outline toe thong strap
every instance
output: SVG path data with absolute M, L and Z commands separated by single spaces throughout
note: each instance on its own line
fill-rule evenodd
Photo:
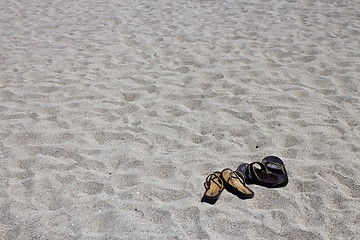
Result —
M 269 168 L 276 170 L 274 171 L 281 171 L 282 174 L 285 174 L 285 171 L 283 165 L 280 164 L 275 162 L 266 162 L 265 165 L 268 169 Z M 278 169 L 267 166 L 269 165 L 275 165 Z
M 214 173 L 210 174 L 209 174 L 206 179 L 206 183 L 205 181 L 204 185 L 206 189 L 210 188 L 210 181 L 211 181 L 217 185 L 221 190 L 223 186 L 223 183 L 220 177 L 218 176 Z M 215 182 L 216 177 L 218 179 L 221 185 L 219 185 L 219 184 L 216 180 Z
M 254 167 L 256 166 L 254 165 L 259 165 L 260 167 L 261 172 L 266 172 L 264 173 L 269 174 L 269 172 L 265 165 L 260 162 L 254 162 L 248 165 L 248 170 L 250 177 L 255 179 L 259 181 L 260 181 L 260 179 L 257 173 L 256 174 L 256 169 L 259 169 Z
M 245 184 L 245 178 L 242 173 L 236 170 L 234 172 L 233 170 L 230 174 L 231 178 L 234 178 L 239 179 L 242 184 Z

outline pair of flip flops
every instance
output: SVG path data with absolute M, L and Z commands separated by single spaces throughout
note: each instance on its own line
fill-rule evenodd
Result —
M 254 162 L 249 164 L 247 163 L 243 163 L 238 166 L 237 171 L 241 172 L 244 175 L 246 183 L 251 184 L 255 184 L 263 186 L 270 188 L 277 188 L 286 186 L 288 183 L 288 176 L 283 161 L 279 158 L 275 156 L 269 156 L 264 158 L 261 162 Z
M 253 198 L 254 192 L 245 184 L 256 184 L 270 188 L 285 187 L 288 183 L 288 178 L 284 163 L 281 159 L 275 156 L 269 156 L 264 158 L 261 162 L 254 162 L 250 164 L 246 163 L 243 163 L 238 166 L 237 170 L 233 170 L 226 168 L 220 172 L 217 171 L 207 176 L 206 181 L 204 185 L 206 189 L 201 201 L 213 204 L 217 201 L 223 189 L 225 189 L 242 199 Z
M 242 173 L 236 170 L 234 171 L 226 167 L 222 172 L 215 172 L 211 174 L 206 178 L 206 182 L 204 184 L 206 190 L 201 201 L 206 202 L 213 204 L 217 201 L 223 189 L 225 189 L 242 199 L 252 198 L 254 196 L 254 192 L 246 186 L 245 178 Z

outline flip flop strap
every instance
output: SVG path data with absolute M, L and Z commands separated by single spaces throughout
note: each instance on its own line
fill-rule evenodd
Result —
M 285 171 L 283 165 L 275 162 L 267 162 L 264 164 L 265 166 L 269 164 L 276 165 L 282 172 L 282 174 L 285 174 Z
M 221 190 L 223 187 L 223 182 L 219 176 L 218 176 L 214 173 L 211 174 L 209 174 L 206 179 L 206 182 L 204 184 L 205 188 L 208 189 L 210 188 L 210 181 L 214 182 Z M 216 179 L 217 177 L 218 179 L 221 184 L 220 186 L 214 179 Z
M 267 174 L 269 174 L 269 172 L 265 165 L 260 162 L 254 162 L 250 164 L 249 163 L 248 168 L 249 174 L 251 178 L 255 178 L 256 180 L 261 181 L 257 173 L 256 172 L 255 166 L 253 165 L 258 165 L 260 166 L 260 170 L 266 173 Z
M 232 177 L 233 173 L 235 175 L 237 179 L 239 179 L 242 184 L 245 185 L 245 178 L 243 174 L 237 170 L 233 171 L 232 171 L 230 176 Z
M 235 170 L 230 173 L 230 178 L 229 176 L 228 182 L 229 182 L 231 178 L 232 183 L 233 181 L 232 179 L 234 178 L 239 179 L 242 184 L 245 185 L 245 178 L 242 173 L 236 170 Z

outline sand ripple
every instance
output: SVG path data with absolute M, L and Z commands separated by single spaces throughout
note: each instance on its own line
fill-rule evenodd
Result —
M 58 1 L 13 1 L 3 0 L 0 9 L 0 182 L 0 239 L 234 239 L 359 239 L 360 197 L 359 165 L 360 107 L 359 3 L 355 1 L 290 1 L 261 0 L 251 1 Z M 242 162 L 260 161 L 266 155 L 277 155 L 285 161 L 291 182 L 285 188 L 273 189 L 251 186 L 255 193 L 254 199 L 243 201 L 224 191 L 216 205 L 212 206 L 199 202 L 204 191 L 203 183 L 208 173 L 228 167 L 235 169 Z

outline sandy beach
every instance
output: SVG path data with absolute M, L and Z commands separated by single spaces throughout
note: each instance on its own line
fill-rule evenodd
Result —
M 58 0 L 50 1 L 0 0 L 0 239 L 84 239 L 88 240 L 103 239 L 306 239 L 360 239 L 360 1 L 327 0 L 177 1 L 173 0 L 135 1 L 94 0 L 80 1 Z M 224 190 L 214 205 L 200 202 L 205 190 L 203 185 L 208 174 L 227 168 L 236 169 L 239 164 L 260 161 L 269 154 L 280 157 L 285 163 L 289 179 L 287 187 L 271 189 L 256 185 L 247 185 L 255 194 L 252 199 L 243 200 Z

